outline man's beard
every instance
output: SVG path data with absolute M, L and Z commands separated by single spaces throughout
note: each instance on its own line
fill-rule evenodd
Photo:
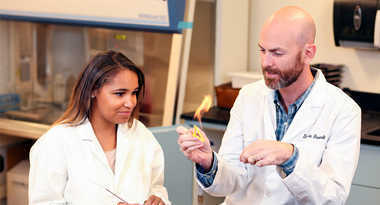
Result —
M 281 88 L 287 87 L 289 86 L 296 81 L 302 72 L 303 70 L 303 66 L 304 64 L 302 59 L 301 58 L 301 53 L 300 51 L 297 55 L 293 65 L 287 66 L 283 71 L 269 67 L 265 67 L 262 69 L 266 85 L 270 88 L 273 89 L 277 90 Z M 270 72 L 268 73 L 279 75 L 280 78 L 268 78 L 265 74 L 265 72 Z

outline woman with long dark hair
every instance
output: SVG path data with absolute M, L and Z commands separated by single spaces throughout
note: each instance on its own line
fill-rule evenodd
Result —
M 121 53 L 112 50 L 96 55 L 83 70 L 73 90 L 67 110 L 54 124 L 52 128 L 46 133 L 33 145 L 30 155 L 29 194 L 29 205 L 46 204 L 95 205 L 93 204 L 134 204 L 159 205 L 170 204 L 164 185 L 164 159 L 162 149 L 150 131 L 140 122 L 135 118 L 144 93 L 144 75 L 134 63 Z

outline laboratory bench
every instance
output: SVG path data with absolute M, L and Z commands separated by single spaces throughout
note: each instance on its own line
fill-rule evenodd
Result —
M 362 113 L 361 142 L 363 144 L 376 145 L 380 145 L 380 114 L 379 112 L 367 111 L 363 111 Z
M 377 176 L 380 171 L 380 165 L 376 162 L 380 162 L 380 149 L 379 142 L 375 136 L 371 134 L 380 127 L 380 114 L 376 112 L 370 112 L 364 111 L 362 117 L 362 141 L 360 158 L 356 174 L 353 180 L 351 192 L 347 204 L 351 205 L 360 203 L 364 201 L 368 204 L 377 204 L 380 199 L 380 177 Z M 194 199 L 196 199 L 198 191 L 197 185 L 193 182 L 193 164 L 185 158 L 178 148 L 177 141 L 178 136 L 175 129 L 179 125 L 166 127 L 155 127 L 149 128 L 154 134 L 164 150 L 165 159 L 165 184 L 169 191 L 172 202 L 180 202 L 187 201 L 187 204 L 194 204 Z M 229 110 L 224 108 L 212 107 L 209 112 L 205 113 L 202 119 L 202 124 L 193 119 L 194 112 L 185 113 L 181 115 L 185 126 L 191 127 L 195 125 L 202 127 L 209 137 L 215 151 L 219 150 L 223 135 L 229 120 Z M 37 139 L 49 129 L 51 125 L 4 118 L 0 118 L 0 134 L 32 139 Z M 224 198 L 212 198 L 210 199 L 205 198 L 206 204 L 208 199 L 213 202 L 221 202 Z M 176 167 L 174 170 L 168 167 Z

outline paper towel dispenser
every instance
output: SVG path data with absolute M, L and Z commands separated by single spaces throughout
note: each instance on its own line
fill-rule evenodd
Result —
M 380 0 L 334 0 L 334 35 L 335 45 L 338 46 L 360 48 L 380 48 L 380 10 L 379 6 Z

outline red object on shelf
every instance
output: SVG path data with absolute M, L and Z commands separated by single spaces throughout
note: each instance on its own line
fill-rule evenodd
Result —
M 232 83 L 230 82 L 228 82 L 215 87 L 216 96 L 217 100 L 217 106 L 223 108 L 231 109 L 237 97 L 240 90 L 239 88 L 232 88 Z

